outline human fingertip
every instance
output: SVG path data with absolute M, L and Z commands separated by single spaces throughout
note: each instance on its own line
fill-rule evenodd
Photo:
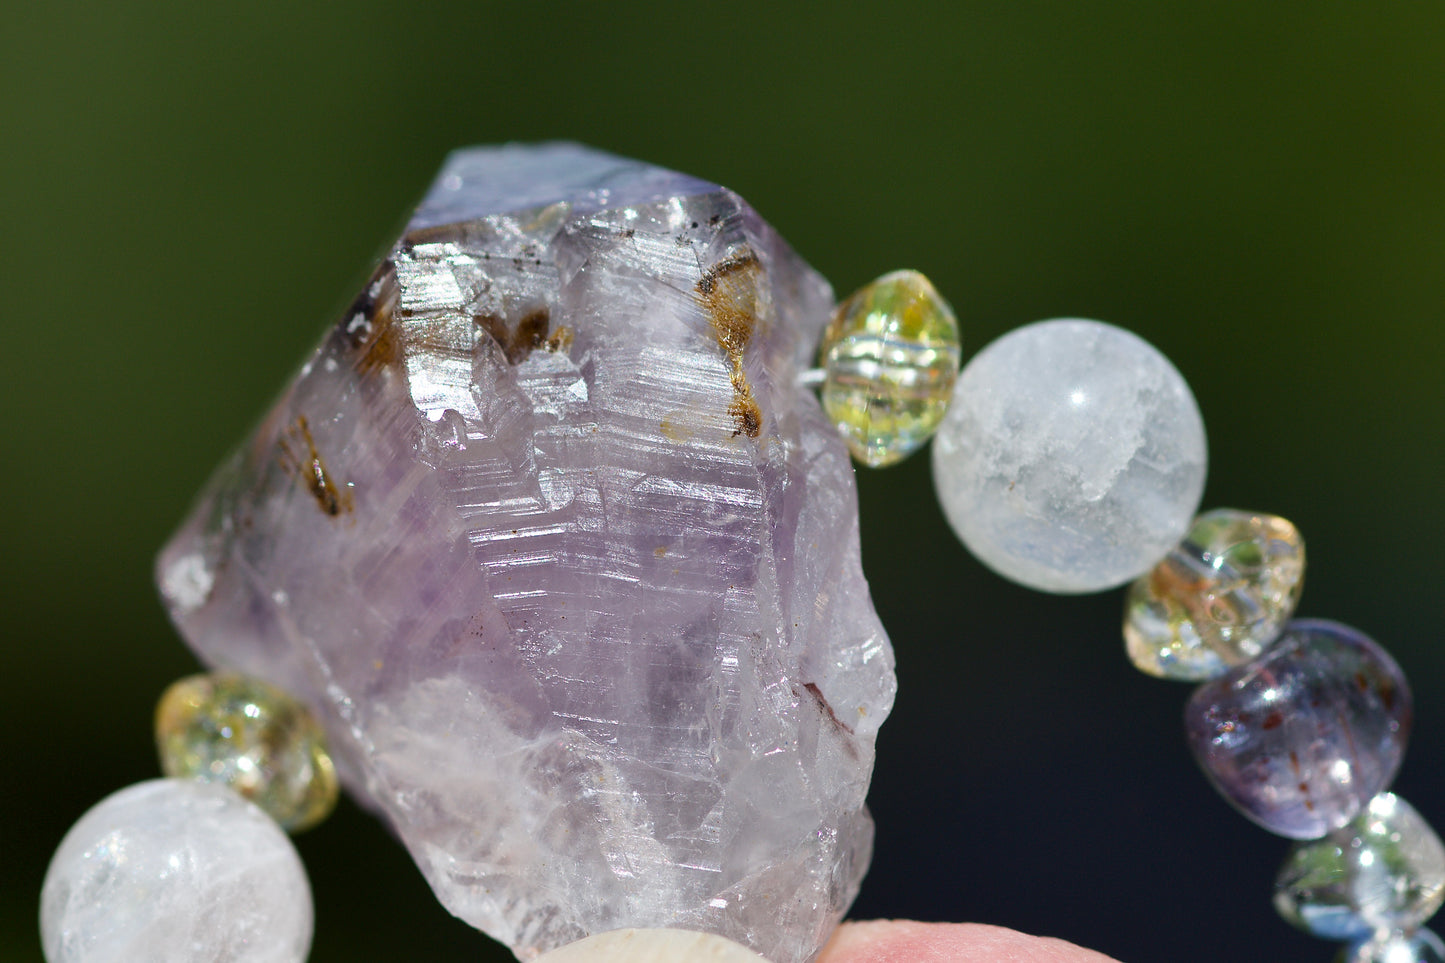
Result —
M 1031 936 L 1006 928 L 980 924 L 925 923 L 907 920 L 847 922 L 840 927 L 816 963 L 1117 963 L 1112 958 L 1058 939 Z

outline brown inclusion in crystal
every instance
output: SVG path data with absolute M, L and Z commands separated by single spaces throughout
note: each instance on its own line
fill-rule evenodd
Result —
M 706 271 L 696 284 L 697 299 L 709 316 L 718 343 L 726 353 L 730 364 L 734 398 L 727 410 L 735 422 L 734 436 L 743 434 L 755 439 L 761 431 L 762 414 L 743 370 L 743 352 L 759 322 L 760 285 L 763 279 L 763 268 L 756 254 L 750 249 L 745 248 L 732 254 Z
M 295 473 L 309 491 L 323 513 L 334 517 L 353 511 L 353 502 L 348 488 L 338 488 L 332 479 L 317 449 L 305 416 L 299 416 L 296 420 L 278 440 L 280 464 L 290 473 Z

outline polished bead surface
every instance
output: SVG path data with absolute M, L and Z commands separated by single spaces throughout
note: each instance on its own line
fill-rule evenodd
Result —
M 601 933 L 566 945 L 542 955 L 534 963 L 768 963 L 765 959 L 742 945 L 717 935 L 669 928 L 630 928 Z
M 1302 590 L 1305 559 L 1303 540 L 1293 524 L 1277 516 L 1218 508 L 1197 517 L 1184 540 L 1148 573 L 1130 585 L 1126 600 L 1124 636 L 1129 657 L 1139 670 L 1160 677 L 1192 681 L 1208 680 L 1261 654 L 1293 613 Z
M 992 342 L 965 366 L 933 446 L 934 480 L 947 520 L 972 553 L 1003 576 L 1030 587 L 1061 593 L 1094 592 L 1137 578 L 1165 556 L 1183 537 L 1197 508 L 1205 479 L 1206 449 L 1202 418 L 1185 380 L 1162 354 L 1134 334 L 1094 320 L 1053 320 L 1022 327 Z
M 821 394 L 822 405 L 857 460 L 874 468 L 894 463 L 912 453 L 932 436 L 946 412 L 957 376 L 960 358 L 960 336 L 954 312 L 925 276 L 913 270 L 890 272 L 860 289 L 839 305 L 823 336 L 819 361 L 826 375 Z
M 319 823 L 333 810 L 338 796 L 338 783 L 320 724 L 305 706 L 282 691 L 258 679 L 233 673 L 220 672 L 186 677 L 171 685 L 159 700 L 156 715 L 156 739 L 163 771 L 169 776 L 224 784 L 258 805 L 279 824 L 290 831 L 301 831 Z
M 1413 715 L 1409 686 L 1393 658 L 1365 635 L 1347 626 L 1323 620 L 1298 620 L 1288 624 L 1279 639 L 1263 656 L 1197 688 L 1185 710 L 1187 739 L 1203 770 L 1217 789 L 1247 817 L 1280 836 L 1313 840 L 1348 823 L 1392 780 L 1402 758 Z
M 1337 963 L 1445 963 L 1445 943 L 1433 931 L 1423 929 L 1413 934 L 1398 933 L 1365 939 L 1344 948 L 1337 957 Z
M 1429 919 L 1445 899 L 1445 847 L 1431 826 L 1406 801 L 1387 791 L 1376 796 L 1359 816 L 1343 827 L 1318 840 L 1297 842 L 1290 850 L 1277 877 L 1274 902 L 1282 917 L 1302 930 L 1328 939 L 1360 940 L 1381 932 L 1414 930 Z
M 306 958 L 311 939 L 313 918 L 310 890 L 301 862 L 285 833 L 259 809 L 228 789 L 191 780 L 158 779 L 133 785 L 110 795 L 86 813 L 67 833 L 52 859 L 42 888 L 41 927 L 45 956 L 49 963 L 188 963 L 201 960 L 234 963 L 298 963 Z

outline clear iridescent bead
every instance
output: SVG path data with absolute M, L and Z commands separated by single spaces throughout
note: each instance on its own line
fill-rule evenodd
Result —
M 887 274 L 860 289 L 840 305 L 823 336 L 819 362 L 825 374 L 821 395 L 822 405 L 857 460 L 875 468 L 901 461 L 934 434 L 949 404 L 960 363 L 960 337 L 954 312 L 923 274 L 907 270 Z
M 1139 670 L 1160 677 L 1190 681 L 1208 680 L 1261 654 L 1292 615 L 1302 590 L 1305 558 L 1303 541 L 1294 525 L 1281 517 L 1219 508 L 1197 517 L 1185 539 L 1148 573 L 1130 585 L 1126 600 L 1124 636 L 1129 657 Z
M 1445 943 L 1432 930 L 1422 929 L 1412 934 L 1397 933 L 1366 939 L 1345 947 L 1337 957 L 1336 963 L 1445 963 Z
M 1185 729 L 1191 748 L 1212 784 L 1245 815 L 1273 833 L 1296 839 L 1314 839 L 1345 825 L 1391 782 L 1400 764 L 1413 714 L 1409 686 L 1394 660 L 1369 638 L 1348 626 L 1321 620 L 1300 620 L 1288 624 L 1277 642 L 1261 656 L 1196 689 L 1185 710 Z
M 1428 822 L 1397 795 L 1385 791 L 1372 799 L 1366 809 L 1347 825 L 1318 840 L 1296 843 L 1290 850 L 1277 877 L 1274 900 L 1276 908 L 1288 922 L 1316 936 L 1340 940 L 1360 940 L 1381 933 L 1413 931 L 1433 916 L 1445 898 L 1445 846 Z
M 311 828 L 331 813 L 338 796 L 337 780 L 321 726 L 305 706 L 266 682 L 233 673 L 221 672 L 188 677 L 173 683 L 159 699 L 156 717 L 156 738 L 162 768 L 166 775 L 226 785 L 256 804 L 282 826 L 293 832 Z

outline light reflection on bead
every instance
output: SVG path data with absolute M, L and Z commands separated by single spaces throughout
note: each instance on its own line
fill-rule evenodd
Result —
M 957 322 L 952 309 L 923 274 L 906 270 L 889 273 L 860 289 L 839 305 L 820 345 L 819 362 L 825 373 L 821 396 L 823 406 L 857 460 L 874 468 L 900 461 L 932 437 L 947 408 L 959 369 L 960 341 Z
M 132 785 L 107 797 L 81 817 L 61 841 L 47 871 L 41 897 L 41 934 L 48 963 L 192 963 L 199 960 L 238 963 L 301 963 L 306 957 L 312 936 L 313 912 L 309 883 L 290 839 L 261 810 L 226 789 L 189 780 L 159 779 Z
M 1277 878 L 1274 902 L 1281 915 L 1290 923 L 1314 935 L 1339 940 L 1361 940 L 1379 932 L 1412 931 L 1428 920 L 1445 900 L 1445 847 L 1430 825 L 1408 803 L 1388 791 L 1373 798 L 1366 810 L 1344 827 L 1319 840 L 1295 843 L 1287 856 Z
M 1394 934 L 1360 941 L 1343 949 L 1338 956 L 1336 963 L 1445 963 L 1445 943 L 1433 931 L 1423 929 L 1413 934 Z
M 1402 758 L 1413 715 L 1409 686 L 1394 660 L 1368 637 L 1346 626 L 1322 620 L 1300 620 L 1289 624 L 1277 642 L 1263 656 L 1197 688 L 1185 710 L 1185 728 L 1190 747 L 1210 780 L 1244 815 L 1279 835 L 1297 839 L 1315 839 L 1350 822 L 1392 780 Z
M 1303 541 L 1294 525 L 1280 517 L 1219 508 L 1198 516 L 1185 539 L 1146 575 L 1132 583 L 1127 593 L 1124 635 L 1129 658 L 1138 669 L 1154 676 L 1191 681 L 1207 680 L 1262 653 L 1294 611 L 1302 589 L 1305 557 Z
M 934 482 L 947 519 L 966 546 L 982 562 L 1020 585 L 1058 593 L 1092 592 L 1123 584 L 1145 573 L 1174 547 L 1188 530 L 1202 493 L 1206 466 L 1204 425 L 1191 391 L 1179 372 L 1158 350 L 1128 331 L 1095 321 L 1062 318 L 1021 327 L 990 343 L 966 364 L 932 447 Z
M 738 943 L 714 934 L 675 929 L 653 928 L 624 928 L 593 935 L 550 951 L 536 959 L 534 963 L 659 963 L 663 961 L 697 961 L 701 963 L 768 963 L 764 958 Z
M 262 808 L 282 826 L 296 833 L 318 824 L 333 810 L 338 794 L 338 783 L 321 727 L 306 707 L 266 682 L 236 674 L 223 672 L 186 677 L 171 685 L 161 697 L 156 712 L 156 738 L 162 768 L 166 775 L 227 785 Z

